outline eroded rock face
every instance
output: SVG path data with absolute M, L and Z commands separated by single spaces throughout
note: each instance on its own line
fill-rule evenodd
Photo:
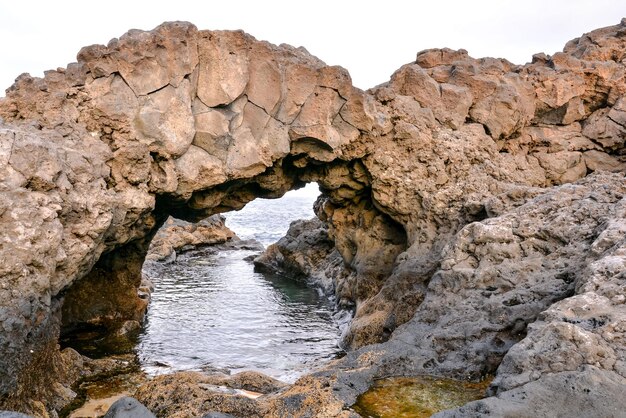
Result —
M 580 283 L 588 281 L 588 266 L 603 265 L 605 256 L 613 262 L 620 262 L 604 251 L 626 238 L 604 230 L 611 225 L 613 231 L 622 223 L 626 184 L 623 174 L 611 175 L 592 175 L 574 184 L 560 186 L 503 215 L 467 225 L 444 250 L 440 267 L 429 282 L 425 298 L 412 319 L 394 332 L 394 338 L 415 350 L 409 357 L 417 369 L 462 378 L 475 378 L 490 373 L 499 365 L 498 374 L 507 369 L 520 373 L 520 365 L 506 360 L 500 365 L 501 358 L 506 352 L 509 359 L 519 350 L 537 361 L 537 357 L 526 344 L 530 344 L 540 322 L 534 323 L 538 316 L 566 321 L 564 315 L 549 314 L 561 304 L 582 304 L 603 311 L 599 303 L 574 302 L 582 296 L 572 296 L 581 290 Z M 602 251 L 594 251 L 598 241 L 609 235 L 613 238 Z M 615 287 L 607 277 L 601 277 L 598 288 Z M 557 359 L 552 352 L 545 363 L 558 370 Z M 536 374 L 539 368 L 535 363 L 530 369 Z M 619 309 L 611 314 L 620 318 Z M 499 387 L 499 376 L 493 384 Z
M 457 417 L 470 416 L 549 415 L 550 406 L 557 405 L 564 414 L 589 416 L 596 407 L 609 417 L 626 406 L 623 398 L 616 395 L 625 382 L 623 333 L 624 327 L 623 296 L 625 255 L 624 206 L 626 199 L 626 178 L 621 174 L 594 174 L 576 183 L 559 186 L 500 216 L 469 224 L 460 230 L 444 250 L 442 263 L 427 285 L 424 299 L 410 320 L 396 329 L 386 343 L 369 345 L 348 353 L 346 357 L 299 381 L 292 388 L 292 394 L 310 390 L 313 396 L 324 396 L 325 388 L 332 388 L 332 399 L 351 406 L 374 379 L 392 375 L 439 375 L 462 379 L 475 379 L 488 374 L 496 374 L 488 393 L 494 396 L 440 415 Z M 286 394 L 275 399 L 281 409 L 296 401 Z M 290 415 L 305 416 L 308 406 L 301 404 Z
M 255 269 L 281 274 L 291 277 L 308 281 L 311 285 L 320 287 L 329 295 L 335 295 L 335 283 L 348 281 L 346 277 L 341 276 L 352 274 L 346 267 L 343 259 L 336 249 L 333 240 L 329 237 L 327 225 L 317 218 L 307 220 L 297 220 L 291 224 L 285 236 L 276 243 L 269 246 L 261 255 L 254 259 Z
M 200 416 L 215 411 L 249 417 L 266 417 L 264 403 L 256 400 L 261 396 L 278 391 L 286 386 L 284 383 L 260 373 L 249 371 L 235 374 L 231 376 L 219 374 L 208 374 L 197 372 L 179 372 L 168 375 L 159 376 L 139 388 L 135 396 L 159 417 L 177 417 Z
M 214 215 L 197 223 L 190 223 L 173 218 L 169 218 L 159 230 L 151 242 L 146 259 L 160 261 L 175 260 L 178 252 L 204 245 L 222 244 L 236 236 L 225 224 L 225 218 L 220 215 Z
M 345 342 L 352 349 L 390 340 L 352 353 L 340 367 L 360 369 L 355 373 L 325 371 L 307 378 L 271 402 L 294 417 L 321 406 L 301 393 L 306 384 L 330 405 L 319 414 L 338 414 L 375 375 L 424 371 L 449 375 L 475 376 L 494 371 L 507 351 L 496 392 L 534 381 L 518 370 L 545 370 L 543 362 L 516 357 L 514 348 L 536 317 L 560 299 L 595 291 L 609 310 L 622 303 L 598 290 L 608 283 L 600 274 L 590 290 L 582 290 L 587 263 L 600 262 L 605 247 L 625 234 L 617 225 L 594 247 L 605 222 L 619 223 L 616 209 L 623 196 L 626 127 L 625 22 L 570 41 L 562 53 L 535 56 L 531 63 L 520 67 L 496 58 L 473 59 L 464 50 L 425 50 L 391 76 L 390 81 L 367 92 L 352 87 L 347 71 L 328 66 L 302 49 L 258 41 L 243 32 L 200 31 L 186 22 L 166 23 L 149 32 L 133 30 L 108 44 L 83 48 L 69 68 L 47 72 L 42 80 L 22 74 L 0 102 L 0 273 L 2 277 L 0 319 L 0 404 L 15 405 L 29 392 L 28 367 L 55 362 L 54 347 L 60 325 L 59 312 L 74 326 L 100 318 L 134 321 L 143 309 L 134 292 L 151 237 L 169 215 L 192 222 L 216 213 L 238 209 L 256 197 L 276 197 L 311 180 L 319 182 L 323 194 L 315 210 L 343 263 L 331 285 L 342 306 L 355 306 L 355 316 Z M 93 315 L 73 315 L 72 294 L 109 280 L 111 297 L 93 308 Z M 538 325 L 527 336 L 540 347 L 551 329 Z M 576 365 L 592 364 L 592 353 Z M 119 263 L 131 247 L 130 262 Z M 623 352 L 608 357 L 623 361 Z M 603 170 L 622 174 L 592 174 Z M 576 186 L 560 186 L 582 179 Z M 618 280 L 608 287 L 620 289 Z

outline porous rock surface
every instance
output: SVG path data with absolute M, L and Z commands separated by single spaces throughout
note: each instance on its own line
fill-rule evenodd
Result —
M 335 247 L 334 242 L 329 236 L 326 224 L 317 218 L 306 220 L 299 220 L 292 222 L 285 236 L 275 243 L 270 245 L 262 254 L 254 259 L 255 268 L 258 270 L 281 274 L 297 279 L 306 280 L 310 285 L 322 288 L 327 295 L 341 294 L 339 286 L 344 283 L 350 283 L 349 276 L 354 274 L 346 266 L 341 256 Z M 343 298 L 343 302 L 349 302 L 349 298 Z
M 0 406 L 31 412 L 37 385 L 53 387 L 59 331 L 90 324 L 109 327 L 142 317 L 146 303 L 137 295 L 141 267 L 153 236 L 169 215 L 191 222 L 242 206 L 256 197 L 277 197 L 309 181 L 318 181 L 322 192 L 315 209 L 333 246 L 326 254 L 343 259 L 331 284 L 340 305 L 354 307 L 354 318 L 343 343 L 353 350 L 344 358 L 265 398 L 262 411 L 269 416 L 351 416 L 348 407 L 376 376 L 423 373 L 470 378 L 496 373 L 490 397 L 475 408 L 498 407 L 512 392 L 525 390 L 526 405 L 542 399 L 541 393 L 573 378 L 580 387 L 597 376 L 618 384 L 624 377 L 623 325 L 624 283 L 624 187 L 626 124 L 626 20 L 618 25 L 594 31 L 568 43 L 562 53 L 534 55 L 532 62 L 520 67 L 502 59 L 474 59 L 464 50 L 435 49 L 419 52 L 415 61 L 397 70 L 388 82 L 365 92 L 353 87 L 345 69 L 327 66 L 301 48 L 263 43 L 242 32 L 202 31 L 184 22 L 166 23 L 149 32 L 133 30 L 107 44 L 82 48 L 74 65 L 46 73 L 43 80 L 22 74 L 0 102 L 0 352 Z M 621 397 L 612 399 L 617 410 L 624 410 Z M 572 350 L 559 351 L 561 342 Z
M 263 402 L 257 402 L 257 397 L 283 389 L 287 384 L 257 372 L 248 371 L 235 374 L 231 376 L 219 374 L 208 374 L 197 372 L 178 372 L 167 375 L 158 376 L 151 381 L 141 386 L 136 393 L 136 397 L 158 416 L 163 417 L 182 418 L 192 416 L 199 417 L 212 412 L 220 412 L 234 414 L 235 416 L 258 417 L 268 416 L 263 406 Z
M 215 215 L 195 223 L 191 223 L 170 217 L 158 231 L 152 240 L 150 244 L 146 258 L 147 260 L 166 261 L 175 260 L 178 253 L 187 249 L 192 249 L 200 246 L 222 244 L 236 236 L 225 224 L 225 218 L 220 215 Z

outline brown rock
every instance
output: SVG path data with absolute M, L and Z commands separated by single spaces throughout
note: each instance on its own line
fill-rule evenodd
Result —
M 131 31 L 118 39 L 112 40 L 108 46 L 108 50 L 114 50 L 113 55 L 117 63 L 118 71 L 137 96 L 142 96 L 156 91 L 169 84 L 176 89 L 188 75 L 192 73 L 198 64 L 197 39 L 197 28 L 185 22 L 173 22 L 161 25 L 150 32 L 138 31 Z M 147 56 L 143 52 L 147 50 L 157 51 L 157 53 Z
M 190 85 L 188 80 L 184 80 L 177 89 L 170 85 L 139 99 L 140 109 L 134 123 L 140 141 L 149 145 L 152 151 L 165 155 L 169 155 L 175 158 L 181 156 L 189 149 L 194 137 L 194 120 L 191 109 L 191 102 Z
M 248 81 L 249 75 L 247 45 L 252 38 L 242 32 L 214 31 L 216 32 L 201 32 L 199 43 L 199 64 L 198 87 L 198 97 L 207 107 L 214 107 L 231 103 L 243 93 Z
M 416 62 L 421 68 L 430 68 L 441 65 L 450 65 L 457 61 L 461 61 L 468 58 L 468 52 L 462 49 L 457 51 L 446 48 L 441 49 L 428 49 L 417 53 Z
M 250 387 L 275 390 L 281 385 L 269 384 L 261 381 L 272 379 L 248 372 L 245 376 L 235 375 L 231 377 L 227 376 L 207 375 L 196 372 L 179 372 L 174 374 L 157 376 L 149 382 L 139 387 L 134 396 L 158 417 L 177 417 L 200 416 L 208 412 L 215 411 L 247 417 L 261 417 L 260 407 L 257 401 L 251 398 L 248 393 L 241 389 Z
M 590 116 L 583 130 L 583 134 L 587 137 L 601 144 L 607 150 L 623 149 L 626 138 L 626 128 L 617 122 L 626 123 L 624 110 L 622 110 L 623 102 L 620 100 L 614 109 L 601 109 Z
M 225 218 L 220 215 L 213 215 L 213 216 L 194 224 L 174 219 L 170 217 L 159 230 L 151 242 L 146 259 L 151 260 L 165 260 L 176 256 L 176 252 L 182 250 L 184 247 L 220 244 L 232 239 L 235 235 L 225 224 Z
M 597 171 L 610 171 L 623 172 L 626 166 L 626 163 L 623 161 L 606 153 L 594 150 L 591 150 L 584 153 L 584 157 L 586 165 L 590 170 Z

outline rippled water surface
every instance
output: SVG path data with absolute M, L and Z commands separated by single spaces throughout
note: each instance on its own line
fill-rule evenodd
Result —
M 321 362 L 335 357 L 339 351 L 337 344 L 339 330 L 332 316 L 332 307 L 329 301 L 316 290 L 284 277 L 264 275 L 254 272 L 252 263 L 243 259 L 256 253 L 245 250 L 215 251 L 209 248 L 181 254 L 175 263 L 152 266 L 156 287 L 148 313 L 145 331 L 140 337 L 138 349 L 142 364 L 148 372 L 210 368 L 226 368 L 233 371 L 251 369 L 259 370 L 284 380 L 290 380 Z M 250 213 L 243 212 L 232 215 L 227 224 L 245 238 L 254 237 L 267 243 L 274 241 L 285 233 L 294 212 L 312 217 L 311 207 L 314 197 L 299 193 L 293 199 L 259 202 L 255 201 Z M 278 202 L 277 211 L 271 208 L 273 202 Z M 302 210 L 303 201 L 309 204 Z
M 237 233 L 241 239 L 256 239 L 266 246 L 279 240 L 287 231 L 291 222 L 298 219 L 311 219 L 314 215 L 312 208 L 317 195 L 319 194 L 317 184 L 312 183 L 301 189 L 289 192 L 280 199 L 257 199 L 251 202 L 242 210 L 225 214 L 227 226 Z

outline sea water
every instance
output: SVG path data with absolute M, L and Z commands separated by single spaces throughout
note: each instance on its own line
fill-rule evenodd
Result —
M 138 352 L 143 368 L 152 374 L 183 370 L 227 370 L 231 372 L 246 370 L 257 370 L 286 381 L 290 381 L 340 353 L 338 345 L 339 329 L 333 315 L 333 305 L 319 291 L 289 277 L 262 274 L 254 271 L 253 265 L 248 259 L 255 252 L 248 250 L 231 250 L 219 251 L 209 247 L 181 254 L 174 263 L 157 265 L 152 272 L 155 286 L 143 333 L 139 337 Z M 283 198 L 274 200 L 256 199 L 240 211 L 226 214 L 226 223 L 241 239 L 255 239 L 266 245 L 273 243 L 285 234 L 292 220 L 313 217 L 312 206 L 317 194 L 317 185 L 310 185 L 304 189 L 287 193 Z

